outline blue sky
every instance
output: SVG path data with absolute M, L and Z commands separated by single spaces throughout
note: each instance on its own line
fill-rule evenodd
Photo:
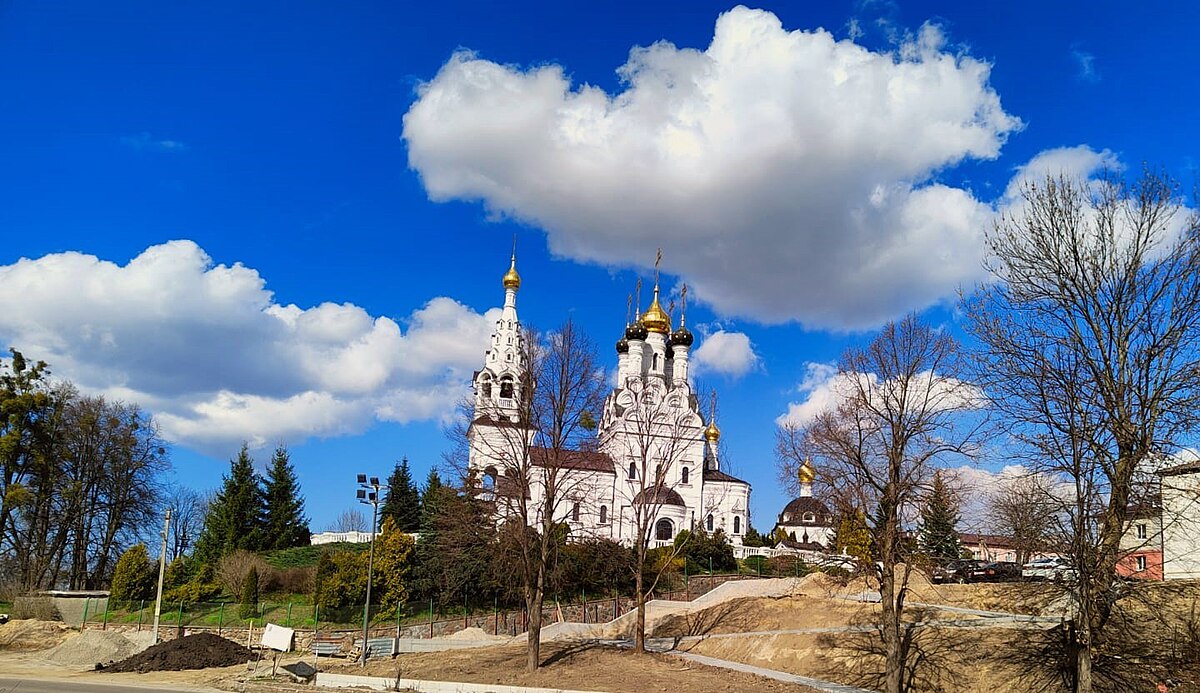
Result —
M 980 279 L 978 236 L 1015 178 L 1050 170 L 1090 176 L 1102 165 L 1158 164 L 1190 186 L 1195 180 L 1197 84 L 1190 47 L 1200 26 L 1200 10 L 1184 2 L 1137 8 L 1126 3 L 775 3 L 755 12 L 712 3 L 444 3 L 422 9 L 398 3 L 9 3 L 0 6 L 0 341 L 41 359 L 84 389 L 140 402 L 157 415 L 173 441 L 177 479 L 200 488 L 216 486 L 240 440 L 289 444 L 318 530 L 351 504 L 355 471 L 385 474 L 405 454 L 421 478 L 446 447 L 441 422 L 479 359 L 514 233 L 519 241 L 522 320 L 549 328 L 571 315 L 595 338 L 609 363 L 625 317 L 625 297 L 663 246 L 666 288 L 694 287 L 687 320 L 709 344 L 699 379 L 721 393 L 721 425 L 735 471 L 754 484 L 754 524 L 766 528 L 787 498 L 776 480 L 772 441 L 777 417 L 821 394 L 829 363 L 886 319 L 914 309 L 955 331 L 954 290 Z

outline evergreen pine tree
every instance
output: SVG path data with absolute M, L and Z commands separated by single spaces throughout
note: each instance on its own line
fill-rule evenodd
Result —
M 935 472 L 929 496 L 921 510 L 921 523 L 919 537 L 919 545 L 922 552 L 937 561 L 945 561 L 960 558 L 961 546 L 956 528 L 959 518 L 957 498 L 940 472 Z
M 303 514 L 304 500 L 300 494 L 299 485 L 286 448 L 280 445 L 275 450 L 266 480 L 265 491 L 265 531 L 262 549 L 282 549 L 310 545 L 310 532 L 307 519 Z
M 452 495 L 451 490 L 444 486 L 436 470 L 431 468 L 421 495 L 420 511 L 419 538 L 414 553 L 416 559 L 413 580 L 413 594 L 422 600 L 438 596 L 440 584 L 444 583 L 442 558 L 437 549 L 439 540 L 438 528 L 440 517 Z
M 224 477 L 223 485 L 211 504 L 200 536 L 197 542 L 196 557 L 202 564 L 214 565 L 224 556 L 237 549 L 260 550 L 263 537 L 263 499 L 258 477 L 253 470 L 253 462 L 248 451 L 248 446 L 244 444 L 238 454 L 231 462 L 230 473 Z
M 412 479 L 407 458 L 403 458 L 395 467 L 388 481 L 389 489 L 385 492 L 384 501 L 381 507 L 379 521 L 381 529 L 386 518 L 391 518 L 397 529 L 403 532 L 419 532 L 421 521 L 420 494 Z

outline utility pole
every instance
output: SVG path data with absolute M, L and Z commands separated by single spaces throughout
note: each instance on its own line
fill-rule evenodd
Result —
M 168 508 L 165 512 L 164 526 L 162 532 L 162 546 L 160 556 L 160 560 L 154 618 L 153 633 L 153 644 L 159 643 L 159 628 L 162 598 L 166 564 L 166 557 L 168 545 L 168 540 L 169 528 L 171 517 L 171 509 Z

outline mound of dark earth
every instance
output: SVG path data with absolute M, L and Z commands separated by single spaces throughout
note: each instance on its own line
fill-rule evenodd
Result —
M 229 666 L 244 663 L 254 656 L 252 651 L 232 641 L 210 633 L 199 633 L 160 643 L 128 658 L 105 667 L 104 671 L 127 672 L 171 671 Z

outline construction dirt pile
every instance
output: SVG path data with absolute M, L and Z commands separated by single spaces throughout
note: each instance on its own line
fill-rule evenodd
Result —
M 68 638 L 57 647 L 46 653 L 45 657 L 48 661 L 67 666 L 90 666 L 123 660 L 145 649 L 151 644 L 147 638 L 130 638 L 119 632 L 110 631 L 88 630 Z M 146 636 L 153 635 L 147 632 Z
M 232 641 L 210 633 L 198 633 L 158 644 L 110 666 L 103 667 L 103 671 L 126 672 L 172 671 L 229 666 L 245 663 L 255 655 L 252 651 Z
M 491 642 L 508 642 L 511 638 L 507 636 L 498 636 L 492 635 L 480 628 L 476 627 L 470 627 L 442 637 L 441 639 L 460 641 Z
M 54 621 L 43 621 L 30 619 L 14 620 L 0 626 L 0 650 L 40 650 L 52 648 L 56 646 L 69 636 L 70 631 L 64 624 Z

